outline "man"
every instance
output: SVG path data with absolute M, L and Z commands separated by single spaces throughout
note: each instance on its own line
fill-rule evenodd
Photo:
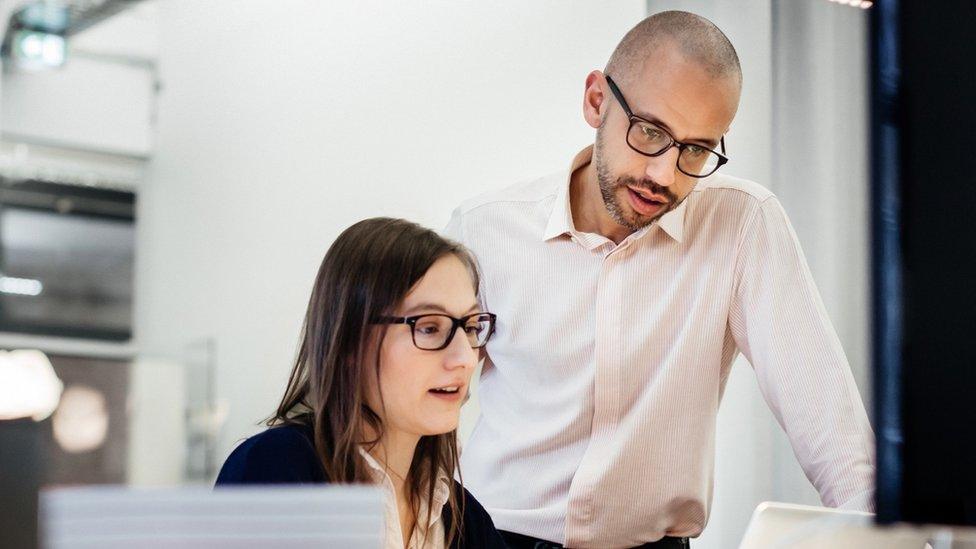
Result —
M 462 468 L 467 487 L 479 498 L 513 547 L 683 547 L 705 527 L 711 499 L 716 415 L 734 357 L 741 351 L 753 365 L 765 399 L 789 437 L 800 463 L 827 506 L 863 506 L 873 485 L 872 433 L 848 364 L 822 304 L 793 231 L 777 199 L 763 186 L 716 172 L 726 162 L 724 137 L 737 110 L 742 79 L 737 55 L 725 35 L 709 21 L 687 12 L 664 12 L 645 19 L 622 39 L 604 70 L 588 74 L 583 101 L 583 117 L 596 131 L 595 145 L 579 152 L 568 171 L 475 199 L 458 208 L 446 232 L 474 250 L 483 268 L 482 291 L 486 305 L 499 316 L 498 330 L 489 346 L 480 387 L 481 416 L 463 453 Z

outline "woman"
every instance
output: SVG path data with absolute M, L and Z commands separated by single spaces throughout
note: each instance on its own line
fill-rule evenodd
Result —
M 481 350 L 494 330 L 494 315 L 481 311 L 477 298 L 478 276 L 474 259 L 463 247 L 413 223 L 398 219 L 376 218 L 362 221 L 345 230 L 327 252 L 317 275 L 304 324 L 298 356 L 278 411 L 267 421 L 270 428 L 240 444 L 223 465 L 216 485 L 251 483 L 373 483 L 382 486 L 386 497 L 386 547 L 505 547 L 485 509 L 454 479 L 458 469 L 456 431 L 461 407 Z

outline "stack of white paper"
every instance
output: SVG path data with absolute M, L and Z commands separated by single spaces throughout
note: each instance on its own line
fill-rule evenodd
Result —
M 237 487 L 212 490 L 206 488 L 136 489 L 117 487 L 62 488 L 43 491 L 41 498 L 41 528 L 42 546 L 48 549 L 183 548 L 255 548 L 259 547 L 375 549 L 381 547 L 384 524 L 381 494 L 375 487 Z

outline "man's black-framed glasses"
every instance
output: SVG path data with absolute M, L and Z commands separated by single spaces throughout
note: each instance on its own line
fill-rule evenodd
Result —
M 609 88 L 629 119 L 629 126 L 626 141 L 635 152 L 650 157 L 660 156 L 673 147 L 679 148 L 677 167 L 683 173 L 694 178 L 703 178 L 712 174 L 729 161 L 725 153 L 724 135 L 720 138 L 721 153 L 697 144 L 679 142 L 665 129 L 654 123 L 634 114 L 616 85 L 610 76 L 606 76 Z
M 404 317 L 385 316 L 379 318 L 377 323 L 386 324 L 406 324 L 410 326 L 414 345 L 419 349 L 435 351 L 447 348 L 459 328 L 463 331 L 472 348 L 477 349 L 485 346 L 494 331 L 496 315 L 492 313 L 479 312 L 459 318 L 444 314 L 426 314 Z

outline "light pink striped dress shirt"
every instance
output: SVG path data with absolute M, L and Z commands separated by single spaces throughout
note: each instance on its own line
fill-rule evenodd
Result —
M 873 435 L 841 345 L 828 318 L 792 228 L 776 196 L 756 183 L 720 174 L 704 179 L 679 207 L 617 245 L 600 235 L 575 231 L 569 204 L 570 173 L 590 160 L 590 146 L 578 154 L 569 170 L 477 198 L 458 207 L 445 233 L 473 249 L 483 269 L 482 293 L 486 306 L 499 317 L 480 384 L 481 415 L 462 454 L 462 471 L 466 486 L 490 512 L 498 528 L 579 547 L 626 547 L 671 536 L 697 536 L 707 523 L 712 494 L 716 416 L 733 360 L 741 351 L 752 364 L 765 399 L 789 437 L 798 460 L 827 506 L 845 505 L 873 489 L 874 466 Z

